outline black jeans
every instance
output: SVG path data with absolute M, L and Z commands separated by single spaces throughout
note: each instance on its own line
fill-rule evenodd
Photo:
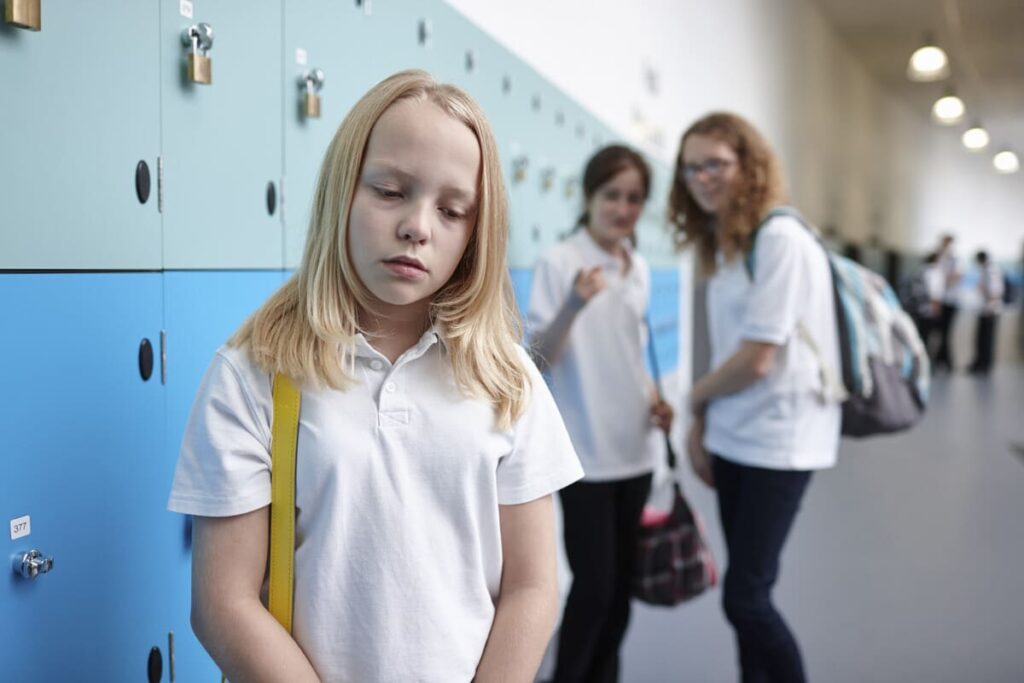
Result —
M 633 575 L 640 518 L 651 487 L 651 474 L 646 474 L 635 478 L 604 482 L 577 482 L 561 491 L 566 552 L 574 577 L 561 624 L 554 682 L 561 683 L 582 681 L 606 683 L 618 680 L 619 658 L 618 652 L 628 624 L 630 612 L 630 583 Z
M 773 470 L 737 464 L 716 456 L 713 460 L 713 471 L 718 497 L 720 515 L 728 550 L 728 564 L 723 589 L 724 611 L 736 634 L 743 683 L 802 683 L 806 679 L 797 641 L 771 601 L 771 591 L 778 577 L 780 554 L 811 476 L 809 471 Z
M 944 368 L 948 370 L 952 370 L 954 365 L 953 358 L 951 340 L 953 323 L 957 313 L 957 307 L 943 302 L 941 313 L 938 322 L 938 326 L 940 337 L 939 347 L 934 360 L 934 364 L 936 368 Z
M 979 315 L 976 331 L 974 360 L 970 368 L 972 372 L 983 373 L 988 373 L 993 365 L 995 340 L 998 316 L 992 313 Z

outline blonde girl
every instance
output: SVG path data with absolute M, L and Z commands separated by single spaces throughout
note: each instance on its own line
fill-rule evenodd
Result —
M 195 631 L 218 665 L 232 681 L 530 681 L 536 672 L 556 615 L 552 493 L 580 477 L 580 467 L 550 395 L 521 347 L 506 261 L 508 230 L 506 199 L 493 132 L 477 104 L 458 88 L 436 83 L 424 72 L 406 71 L 382 81 L 357 102 L 328 147 L 316 188 L 306 249 L 299 270 L 217 352 L 203 380 L 187 427 L 170 500 L 170 509 L 195 515 L 192 619 Z M 261 599 L 267 559 L 272 379 L 279 372 L 291 377 L 303 390 L 298 439 L 293 633 L 276 623 Z

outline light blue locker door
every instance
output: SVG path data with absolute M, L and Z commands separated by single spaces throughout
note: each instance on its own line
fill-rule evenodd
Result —
M 251 312 L 281 285 L 281 272 L 244 272 L 169 272 L 164 274 L 165 326 L 167 333 L 167 422 L 162 491 L 169 492 L 184 430 L 200 381 L 214 354 Z M 176 672 L 178 681 L 215 683 L 220 679 L 217 669 L 191 630 L 189 620 L 191 592 L 191 557 L 187 521 L 183 515 L 168 513 L 172 519 L 168 536 L 172 540 L 173 555 L 165 568 L 168 575 L 166 601 L 176 633 Z
M 418 3 L 409 2 L 365 2 L 361 7 L 353 2 L 340 3 L 333 0 L 286 0 L 283 60 L 285 186 L 287 199 L 285 203 L 285 267 L 298 267 L 306 239 L 315 184 L 325 152 L 342 121 L 356 101 L 378 82 L 400 70 L 426 65 L 426 48 L 418 44 Z M 302 113 L 300 81 L 304 75 L 314 68 L 322 69 L 325 78 L 321 93 L 321 118 L 308 118 Z M 307 64 L 299 63 L 304 56 Z
M 42 2 L 42 31 L 32 32 L 15 29 L 0 21 L 0 78 L 3 94 L 3 111 L 0 131 L 0 207 L 0 269 L 86 269 L 93 270 L 156 269 L 160 267 L 160 218 L 157 206 L 157 158 L 159 153 L 158 18 L 156 3 L 123 1 L 106 3 Z M 146 204 L 141 202 L 136 191 L 136 171 L 142 161 L 148 174 L 150 191 Z
M 183 17 L 179 0 L 160 0 L 160 20 L 162 145 L 164 160 L 164 267 L 168 269 L 281 268 L 283 264 L 283 232 L 280 214 L 280 182 L 282 174 L 282 127 L 281 0 L 250 2 L 219 0 L 197 0 L 192 4 L 192 18 Z M 182 33 L 200 22 L 213 28 L 213 43 L 207 54 L 211 61 L 212 83 L 204 85 L 191 82 L 187 75 L 187 58 L 192 49 L 182 43 Z
M 0 433 L 4 434 L 3 474 L 0 478 L 0 512 L 4 520 L 4 563 L 33 548 L 53 558 L 53 570 L 30 580 L 18 576 L 6 565 L 0 587 L 0 657 L 3 680 L 74 681 L 145 681 L 149 651 L 157 646 L 166 667 L 169 619 L 164 606 L 168 586 L 163 568 L 168 554 L 166 484 L 162 463 L 164 435 L 164 393 L 160 382 L 159 343 L 161 316 L 160 274 L 0 275 L 0 306 L 5 312 L 5 332 L 0 338 L 0 380 L 4 388 L 0 418 Z M 140 374 L 139 348 L 143 339 L 150 340 L 154 353 L 153 375 L 145 382 Z M 15 539 L 8 533 L 9 521 L 29 515 L 31 535 Z

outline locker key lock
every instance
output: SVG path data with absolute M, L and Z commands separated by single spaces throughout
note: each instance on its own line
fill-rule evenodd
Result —
M 40 574 L 48 573 L 53 567 L 53 558 L 44 556 L 37 550 L 34 549 L 27 552 L 17 554 L 14 559 L 13 564 L 13 568 L 15 573 L 27 579 L 34 579 Z
M 198 23 L 183 30 L 182 35 L 183 44 L 192 48 L 188 56 L 187 69 L 187 74 L 190 81 L 197 84 L 212 84 L 212 65 L 209 52 L 213 44 L 213 27 L 206 23 Z
M 518 156 L 513 161 L 513 180 L 517 183 L 524 181 L 527 176 L 527 172 L 529 161 L 526 156 Z
M 556 172 L 555 168 L 547 167 L 542 173 L 542 190 L 546 192 L 550 191 L 554 186 L 555 182 Z
M 322 69 L 314 68 L 308 71 L 299 78 L 299 85 L 303 92 L 303 112 L 306 118 L 320 118 L 321 102 L 319 93 L 323 87 L 325 80 L 325 75 Z

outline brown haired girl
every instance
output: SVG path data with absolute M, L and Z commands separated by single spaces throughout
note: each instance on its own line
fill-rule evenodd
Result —
M 653 425 L 668 429 L 672 410 L 656 397 L 644 363 L 646 309 L 650 290 L 649 266 L 633 248 L 635 229 L 650 189 L 650 170 L 641 156 L 625 146 L 609 146 L 596 153 L 587 164 L 583 179 L 584 209 L 576 232 L 542 256 L 535 269 L 528 316 L 535 357 L 548 371 L 549 384 L 585 471 L 584 480 L 561 491 L 566 550 L 574 578 L 561 625 L 555 681 L 610 681 L 618 679 L 618 650 L 629 621 L 630 585 L 640 515 L 650 488 L 653 457 L 660 447 Z

